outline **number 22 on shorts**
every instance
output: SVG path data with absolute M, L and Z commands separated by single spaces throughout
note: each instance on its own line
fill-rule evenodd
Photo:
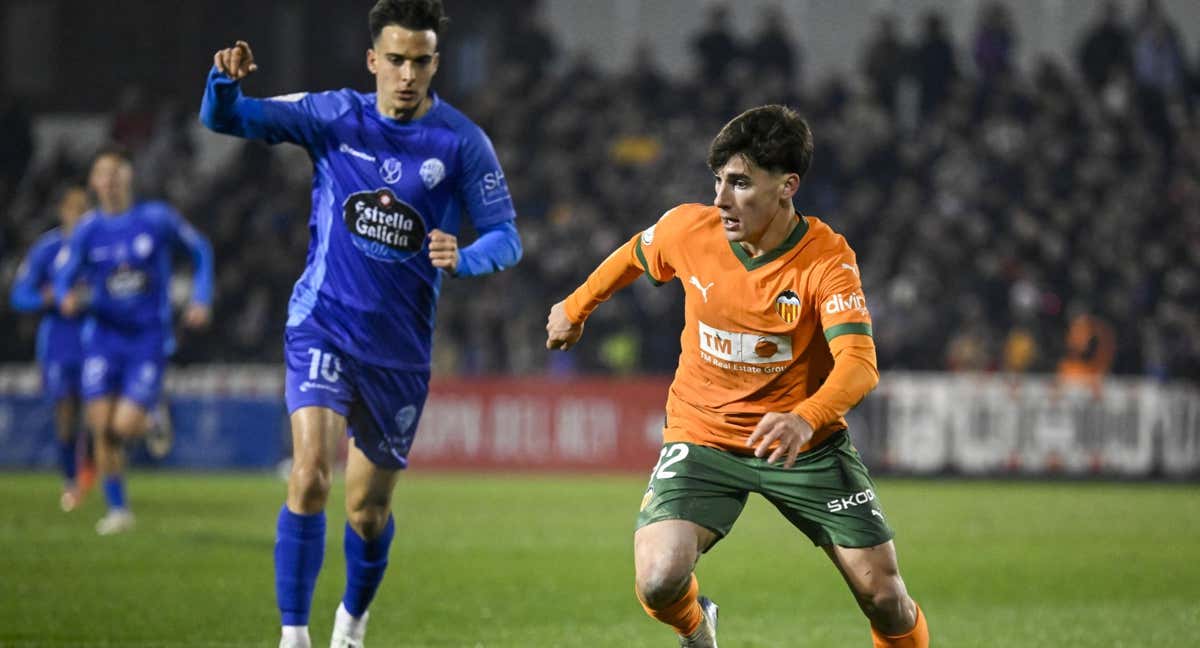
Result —
M 689 452 L 689 447 L 685 444 L 681 443 L 677 443 L 662 447 L 658 461 L 651 472 L 651 480 L 658 479 L 669 479 L 676 476 L 677 472 L 667 469 L 685 459 Z

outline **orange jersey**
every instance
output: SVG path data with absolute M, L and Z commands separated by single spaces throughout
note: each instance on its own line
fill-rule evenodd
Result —
M 753 259 L 725 237 L 717 207 L 686 203 L 671 210 L 632 242 L 635 262 L 657 285 L 678 277 L 685 290 L 685 325 L 681 337 L 681 356 L 667 402 L 666 442 L 686 441 L 742 453 L 752 452 L 744 444 L 764 413 L 795 411 L 821 387 L 834 365 L 829 341 L 842 336 L 853 336 L 869 348 L 869 367 L 874 371 L 871 323 L 854 253 L 843 237 L 817 218 L 801 216 L 793 232 L 778 248 Z M 862 392 L 814 429 L 814 436 L 804 451 L 847 426 L 841 414 L 866 393 Z

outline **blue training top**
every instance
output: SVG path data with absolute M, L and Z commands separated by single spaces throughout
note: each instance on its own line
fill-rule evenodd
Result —
M 288 309 L 288 326 L 314 326 L 356 358 L 385 367 L 412 370 L 429 369 L 436 305 L 442 275 L 428 259 L 427 236 L 433 228 L 457 236 L 464 208 L 482 237 L 460 252 L 458 276 L 480 275 L 514 265 L 521 256 L 520 240 L 512 224 L 515 214 L 503 172 L 487 135 L 467 117 L 431 93 L 432 106 L 421 118 L 399 122 L 378 113 L 375 94 L 348 90 L 297 94 L 265 99 L 244 97 L 239 84 L 213 67 L 201 106 L 201 122 L 217 132 L 274 143 L 289 142 L 305 147 L 314 163 L 310 241 L 305 270 L 295 285 Z
M 43 234 L 35 243 L 19 267 L 11 294 L 11 303 L 14 310 L 25 312 L 42 312 L 37 339 L 36 356 L 39 362 L 51 362 L 69 364 L 79 363 L 82 359 L 80 336 L 81 318 L 66 318 L 58 310 L 56 304 L 45 305 L 42 294 L 43 287 L 52 286 L 55 269 L 66 262 L 67 254 L 64 248 L 65 241 L 59 228 L 54 228 Z

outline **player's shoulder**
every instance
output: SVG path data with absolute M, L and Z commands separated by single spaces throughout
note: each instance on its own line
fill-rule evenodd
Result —
M 807 225 L 808 229 L 805 236 L 805 246 L 811 253 L 823 258 L 843 256 L 847 254 L 854 255 L 853 250 L 844 236 L 839 233 L 831 226 L 816 216 L 807 215 L 802 217 Z
M 143 218 L 156 221 L 159 221 L 178 217 L 178 211 L 171 205 L 165 201 L 161 200 L 146 200 L 139 202 L 136 206 L 136 212 Z
M 471 118 L 448 102 L 432 93 L 435 103 L 423 122 L 429 127 L 436 128 L 443 128 L 454 133 L 464 143 L 474 144 L 483 141 L 490 141 L 485 131 Z
M 690 240 L 690 236 L 712 226 L 714 221 L 720 222 L 715 206 L 696 203 L 685 203 L 664 211 L 657 222 L 642 231 L 642 246 L 654 245 L 654 241 L 659 241 L 661 245 L 669 245 L 673 242 Z
M 54 247 L 62 244 L 65 238 L 60 227 L 54 227 L 40 234 L 33 244 L 32 249 L 36 251 Z
M 298 92 L 264 98 L 265 100 L 280 103 L 292 103 L 301 104 L 305 110 L 319 119 L 326 121 L 335 120 L 352 111 L 361 111 L 364 105 L 374 105 L 374 94 L 363 93 L 347 88 L 313 92 Z

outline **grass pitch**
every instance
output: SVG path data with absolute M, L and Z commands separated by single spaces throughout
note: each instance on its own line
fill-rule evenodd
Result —
M 934 647 L 1191 647 L 1200 635 L 1200 489 L 1193 485 L 957 482 L 880 480 L 879 489 L 885 511 L 896 530 L 902 570 L 911 591 L 928 615 Z M 103 507 L 95 491 L 82 509 L 68 515 L 57 511 L 58 483 L 53 475 L 0 473 L 0 646 L 277 646 L 271 555 L 275 520 L 285 487 L 275 476 L 134 472 L 128 488 L 139 526 L 131 534 L 98 538 L 92 528 Z M 642 478 L 425 475 L 415 471 L 402 479 L 396 495 L 397 531 L 389 572 L 373 606 L 367 645 L 485 647 L 600 646 L 673 646 L 671 631 L 645 617 L 633 596 L 631 533 L 644 485 Z M 698 571 L 702 590 L 720 603 L 722 647 L 869 647 L 868 628 L 832 565 L 766 503 L 755 496 L 732 534 L 702 560 Z M 316 646 L 326 642 L 343 585 L 341 485 L 331 498 L 325 566 L 317 586 L 311 628 Z

